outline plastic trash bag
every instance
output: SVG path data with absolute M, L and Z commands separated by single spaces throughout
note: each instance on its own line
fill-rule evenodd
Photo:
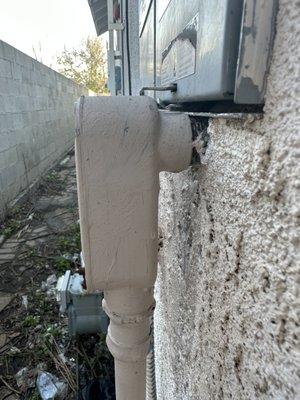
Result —
M 67 385 L 65 382 L 61 381 L 54 375 L 50 373 L 41 371 L 38 375 L 36 384 L 39 393 L 42 399 L 45 400 L 62 399 L 64 399 L 67 393 Z

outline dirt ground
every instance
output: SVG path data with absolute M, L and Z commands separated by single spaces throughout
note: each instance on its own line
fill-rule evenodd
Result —
M 113 360 L 106 347 L 103 334 L 82 337 L 70 339 L 67 329 L 67 319 L 59 315 L 59 307 L 55 299 L 55 287 L 57 278 L 69 269 L 74 271 L 80 268 L 80 230 L 78 219 L 75 163 L 72 151 L 59 164 L 42 179 L 38 188 L 26 203 L 11 210 L 7 218 L 0 227 L 0 400 L 9 399 L 37 399 L 41 398 L 37 389 L 37 377 L 44 372 L 50 372 L 68 387 L 60 398 L 69 399 L 92 399 L 82 395 L 91 380 L 97 380 L 103 392 L 101 399 L 113 399 Z

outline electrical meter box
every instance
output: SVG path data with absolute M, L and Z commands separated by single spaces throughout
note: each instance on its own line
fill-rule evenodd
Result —
M 177 83 L 177 92 L 155 92 L 154 95 L 166 103 L 178 103 L 233 99 L 237 102 L 254 103 L 260 103 L 262 99 L 261 93 L 263 89 L 255 82 L 251 82 L 252 76 L 247 80 L 239 80 L 243 94 L 240 99 L 237 84 L 237 73 L 242 71 L 247 78 L 247 68 L 257 76 L 257 69 L 265 75 L 266 65 L 262 65 L 269 54 L 268 49 L 271 32 L 270 22 L 273 17 L 274 0 L 139 0 L 140 70 L 141 86 L 169 86 Z M 250 90 L 247 99 L 247 88 L 249 84 L 258 87 Z M 246 42 L 245 37 L 251 39 L 248 46 L 244 46 Z M 260 38 L 256 43 L 255 35 Z M 154 96 L 150 91 L 145 93 Z M 257 89 L 259 93 L 253 93 Z M 257 64 L 251 66 L 252 62 Z

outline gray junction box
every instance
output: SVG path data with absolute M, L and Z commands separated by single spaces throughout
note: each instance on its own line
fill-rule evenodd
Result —
M 180 103 L 219 100 L 233 100 L 237 103 L 254 104 L 263 104 L 264 85 L 273 35 L 277 0 L 139 0 L 140 69 L 141 86 L 166 86 L 177 83 L 177 92 L 157 92 L 153 95 L 166 103 Z M 150 90 L 147 94 L 153 96 Z M 252 45 L 245 46 L 245 42 Z M 239 91 L 239 84 L 243 90 Z M 245 76 L 239 76 L 242 72 Z

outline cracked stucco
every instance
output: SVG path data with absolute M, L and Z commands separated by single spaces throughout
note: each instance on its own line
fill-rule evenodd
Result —
M 299 367 L 299 321 L 296 316 L 299 311 L 299 229 L 300 202 L 299 197 L 300 178 L 299 101 L 299 48 L 300 12 L 299 1 L 281 0 L 277 21 L 277 32 L 268 83 L 264 118 L 260 121 L 246 122 L 218 120 L 210 121 L 208 130 L 210 140 L 200 168 L 179 174 L 161 174 L 160 213 L 160 261 L 156 291 L 157 307 L 155 315 L 158 399 L 162 400 L 257 399 L 296 399 L 300 392 Z

